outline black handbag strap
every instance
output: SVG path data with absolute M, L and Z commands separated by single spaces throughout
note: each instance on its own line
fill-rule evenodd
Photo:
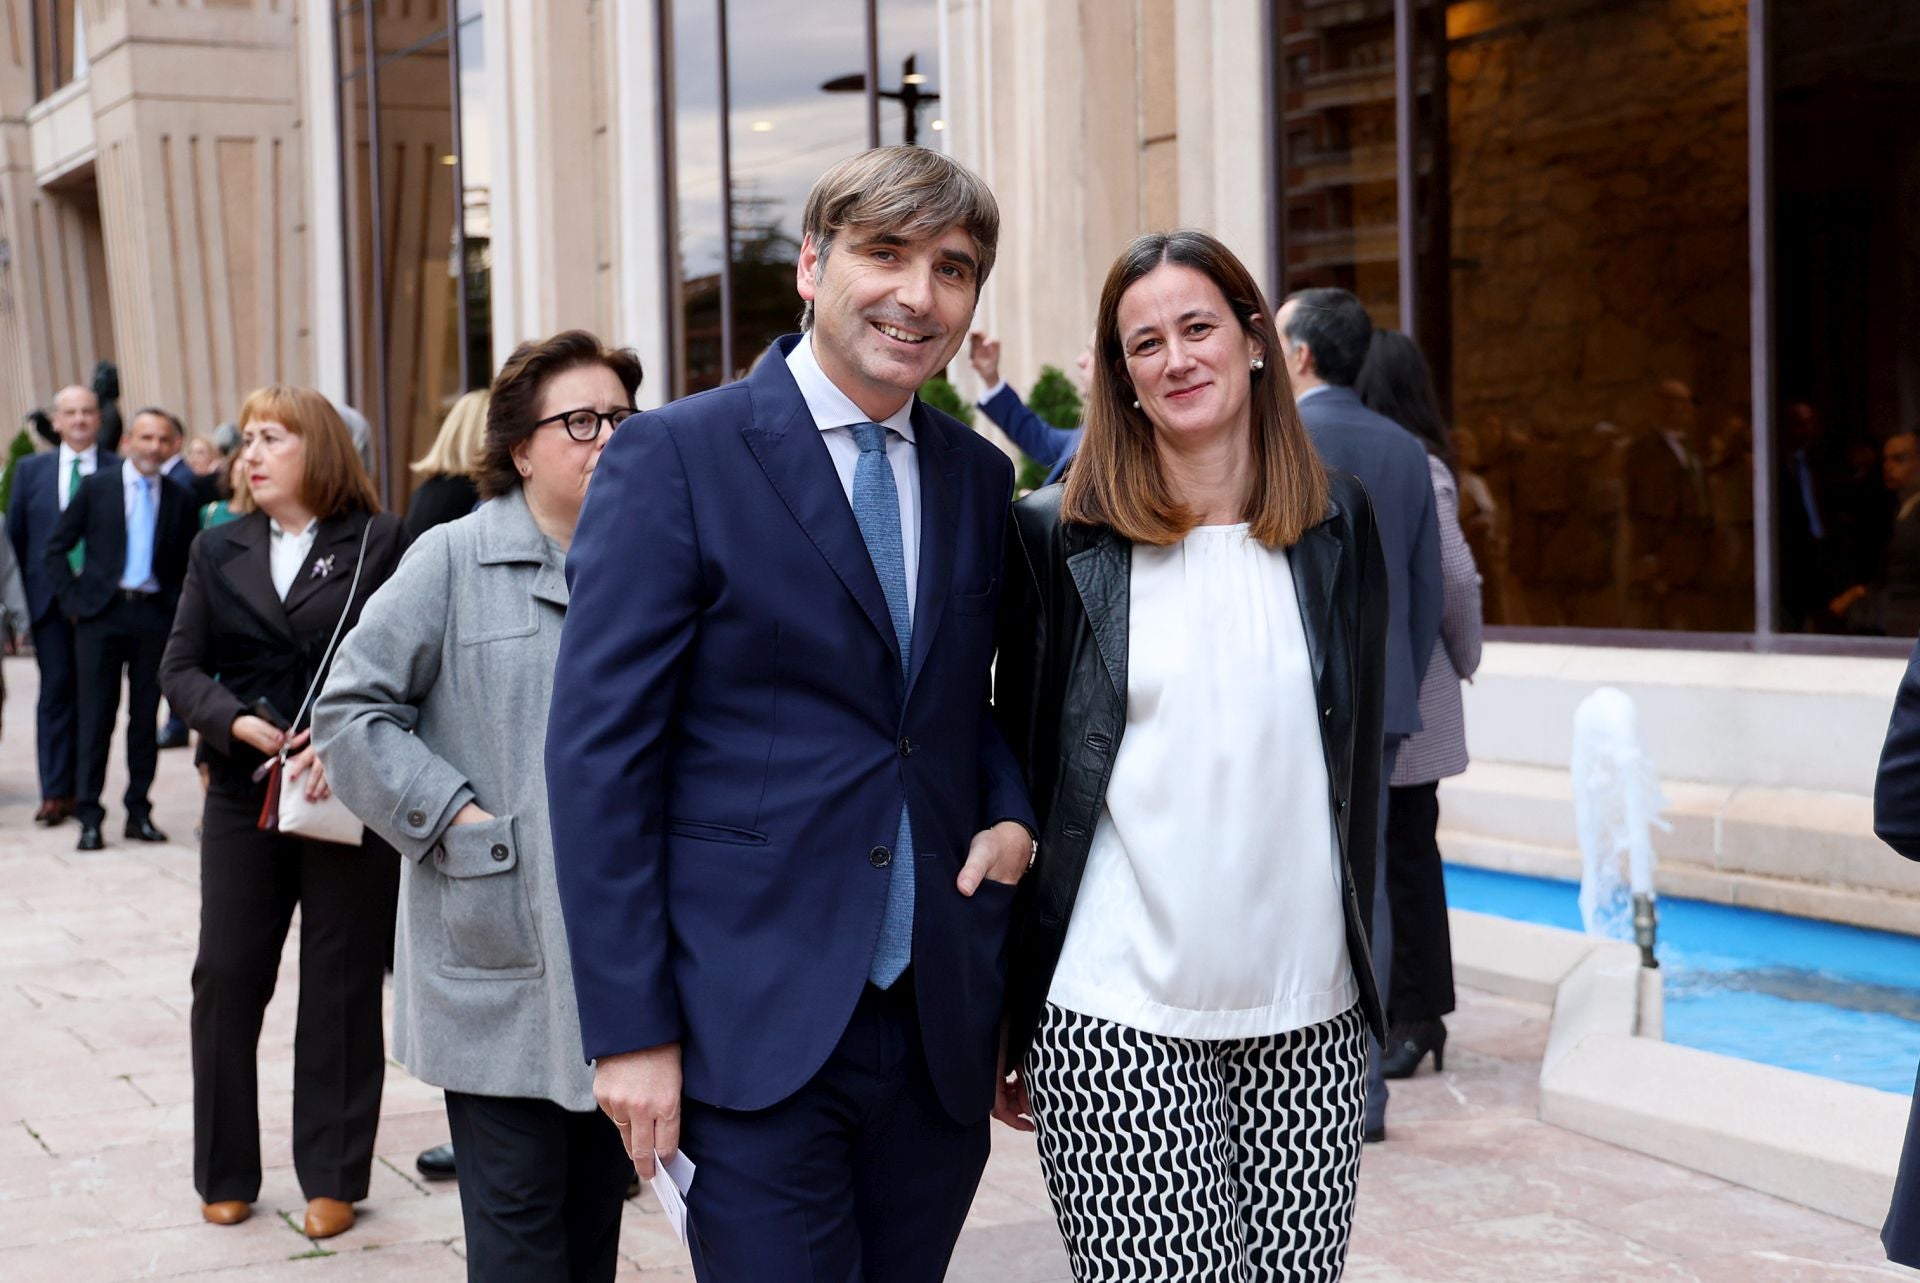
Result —
M 362 539 L 345 605 L 300 708 L 287 734 L 289 740 L 298 733 L 301 722 L 310 710 L 351 613 L 361 576 L 365 553 L 371 531 L 372 520 L 369 516 Z M 287 750 L 283 747 L 279 755 L 283 764 L 287 757 Z

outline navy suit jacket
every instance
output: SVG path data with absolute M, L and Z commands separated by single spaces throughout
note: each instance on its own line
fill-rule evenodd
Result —
M 1418 710 L 1418 690 L 1441 626 L 1443 592 L 1438 525 L 1426 450 L 1410 432 L 1365 406 L 1351 388 L 1328 386 L 1299 402 L 1299 412 L 1320 455 L 1330 467 L 1353 474 L 1362 482 L 1372 502 L 1387 566 L 1389 593 L 1387 685 L 1384 729 L 1387 736 L 1406 736 L 1423 728 Z
M 61 514 L 57 492 L 58 449 L 25 457 L 17 463 L 6 519 L 8 537 L 13 544 L 25 586 L 31 618 L 37 624 L 56 605 L 56 586 L 45 570 L 46 552 Z M 97 451 L 97 472 L 118 469 L 122 461 L 103 447 Z
M 1876 834 L 1899 854 L 1911 860 L 1920 860 L 1920 648 L 1917 644 L 1900 683 L 1874 787 L 1874 827 Z M 1882 1241 L 1889 1259 L 1910 1267 L 1920 1267 L 1920 1091 L 1917 1087 L 1890 1208 L 1882 1230 Z
M 979 407 L 1003 430 L 1024 453 L 1035 460 L 1052 465 L 1045 479 L 1045 484 L 1052 484 L 1061 478 L 1079 448 L 1084 428 L 1063 429 L 1050 424 L 1029 408 L 1010 385 L 1006 385 Z
M 808 1083 L 838 1043 L 865 985 L 880 928 L 903 797 L 917 848 L 913 970 L 926 1058 L 943 1107 L 959 1122 L 977 1121 L 991 1110 L 1012 888 L 987 882 L 969 900 L 954 885 L 974 833 L 1004 818 L 1035 826 L 1018 767 L 990 718 L 990 664 L 1013 470 L 1003 454 L 950 417 L 915 404 L 922 523 L 913 641 L 904 673 L 886 601 L 827 447 L 785 362 L 796 337 L 782 339 L 747 379 L 626 420 L 602 453 L 567 561 L 571 600 L 557 664 L 546 756 L 557 873 L 586 1055 L 591 1058 L 680 1041 L 686 1095 L 716 1107 L 748 1111 L 777 1103 Z

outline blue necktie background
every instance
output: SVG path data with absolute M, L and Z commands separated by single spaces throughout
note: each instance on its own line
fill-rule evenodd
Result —
M 899 645 L 903 678 L 910 669 L 912 623 L 908 596 L 898 494 L 893 471 L 886 453 L 887 428 L 871 422 L 851 426 L 860 451 L 852 489 L 852 509 L 884 594 Z M 869 978 L 878 988 L 887 988 L 899 978 L 911 959 L 915 874 L 914 848 L 908 812 L 903 802 L 890 872 L 888 898 Z
M 155 536 L 154 486 L 157 479 L 143 476 L 137 482 L 133 499 L 133 510 L 127 533 L 127 551 L 122 586 L 134 590 L 142 589 L 153 576 L 153 548 Z

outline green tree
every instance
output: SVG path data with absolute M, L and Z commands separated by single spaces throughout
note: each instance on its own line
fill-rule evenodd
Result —
M 974 420 L 974 407 L 967 403 L 945 375 L 941 372 L 920 387 L 918 395 L 925 403 L 954 417 L 971 427 Z
M 0 473 L 0 512 L 8 507 L 16 466 L 21 459 L 34 453 L 34 441 L 29 431 L 23 427 L 8 448 L 4 469 L 4 473 Z

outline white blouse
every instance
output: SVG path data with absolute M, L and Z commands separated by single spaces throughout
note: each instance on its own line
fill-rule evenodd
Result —
M 1338 851 L 1311 664 L 1287 552 L 1265 549 L 1241 525 L 1198 527 L 1176 546 L 1134 546 L 1130 583 L 1127 721 L 1048 999 L 1063 1008 L 1170 1038 L 1227 1039 L 1274 1035 L 1332 1019 L 1352 1006 L 1359 995 L 1346 944 Z
M 307 567 L 306 559 L 316 539 L 318 524 L 317 519 L 313 520 L 300 532 L 289 532 L 270 518 L 269 522 L 270 536 L 270 575 L 276 591 L 283 603 L 294 584 Z

